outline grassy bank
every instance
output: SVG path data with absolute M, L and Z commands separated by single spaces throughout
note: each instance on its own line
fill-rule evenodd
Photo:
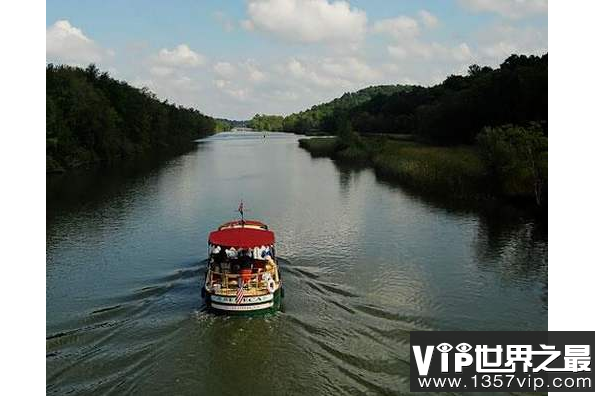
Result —
M 438 147 L 412 143 L 388 142 L 381 151 L 372 156 L 373 165 L 377 172 L 393 178 L 413 188 L 435 194 L 445 194 L 461 198 L 477 198 L 486 194 L 485 183 L 485 168 L 477 151 L 474 147 Z
M 311 153 L 314 157 L 333 157 L 336 152 L 337 146 L 337 138 L 303 138 L 299 140 L 299 146 Z
M 480 195 L 483 190 L 485 170 L 476 149 L 472 147 L 439 147 L 429 146 L 413 142 L 404 142 L 379 138 L 366 138 L 362 147 L 355 145 L 344 147 L 340 144 L 337 138 L 310 138 L 300 140 L 299 145 L 314 156 L 321 157 L 329 157 L 343 161 L 358 162 L 373 166 L 376 172 L 399 181 L 404 184 L 430 193 L 447 194 L 458 197 L 471 197 Z
M 501 181 L 491 173 L 484 154 L 479 146 L 435 146 L 414 142 L 391 140 L 382 137 L 372 138 L 363 137 L 348 146 L 339 138 L 308 138 L 299 140 L 299 145 L 314 156 L 328 157 L 341 161 L 366 164 L 373 167 L 376 173 L 420 192 L 447 197 L 468 200 L 478 200 L 492 198 L 498 198 L 535 205 L 535 199 L 531 187 L 531 178 L 526 169 L 519 169 Z

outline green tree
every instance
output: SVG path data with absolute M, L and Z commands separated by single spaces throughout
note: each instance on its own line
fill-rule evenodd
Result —
M 487 127 L 478 135 L 477 140 L 479 146 L 490 177 L 497 183 L 493 184 L 504 190 L 503 194 L 519 193 L 519 184 L 527 186 L 526 190 L 535 198 L 535 202 L 539 206 L 546 202 L 547 188 L 547 155 L 548 143 L 547 138 L 539 124 L 532 124 L 527 127 L 508 125 L 496 127 Z
M 146 89 L 139 89 L 112 78 L 106 72 L 102 73 L 92 63 L 86 69 L 48 64 L 46 70 L 46 101 L 47 171 L 72 168 L 93 163 L 113 163 L 135 155 L 162 152 L 180 152 L 193 147 L 193 141 L 215 131 L 215 120 L 191 108 L 178 107 L 165 101 L 159 101 L 155 94 Z

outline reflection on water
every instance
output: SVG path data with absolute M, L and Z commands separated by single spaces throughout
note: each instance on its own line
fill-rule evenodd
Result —
M 545 227 L 521 216 L 508 216 L 504 209 L 475 212 L 415 195 L 376 177 L 371 170 L 338 165 L 326 158 L 314 158 L 297 147 L 296 136 L 270 133 L 265 139 L 261 134 L 220 134 L 201 143 L 196 151 L 161 164 L 138 165 L 108 172 L 64 176 L 48 179 L 47 274 L 47 388 L 48 394 L 400 394 L 408 392 L 410 330 L 545 330 L 547 326 L 547 238 Z M 286 286 L 283 310 L 270 316 L 242 318 L 208 315 L 199 295 L 208 231 L 232 217 L 242 197 L 251 217 L 266 221 L 276 233 Z

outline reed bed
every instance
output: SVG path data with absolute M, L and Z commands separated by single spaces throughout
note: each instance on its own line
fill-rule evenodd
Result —
M 360 145 L 345 146 L 335 138 L 310 138 L 300 140 L 299 145 L 316 157 L 330 157 L 339 160 L 372 165 L 377 173 L 391 178 L 409 186 L 426 192 L 464 198 L 476 198 L 486 193 L 485 174 L 485 169 L 476 147 L 461 146 L 457 147 L 445 147 L 431 146 L 414 142 L 393 141 L 388 139 L 376 138 L 367 138 L 362 140 Z

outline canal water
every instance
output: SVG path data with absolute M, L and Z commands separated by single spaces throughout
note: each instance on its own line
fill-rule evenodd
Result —
M 403 394 L 409 392 L 409 332 L 415 330 L 547 330 L 547 267 L 548 249 L 546 227 L 504 209 L 464 210 L 448 202 L 421 197 L 377 177 L 372 170 L 342 166 L 326 158 L 314 158 L 298 147 L 296 135 L 222 133 L 200 142 L 195 151 L 153 166 L 138 165 L 108 172 L 71 174 L 47 179 L 46 355 L 47 394 Z M 246 218 L 264 220 L 276 234 L 286 292 L 281 312 L 261 317 L 226 317 L 207 313 L 200 295 L 208 231 L 235 217 L 240 198 L 247 208 Z

